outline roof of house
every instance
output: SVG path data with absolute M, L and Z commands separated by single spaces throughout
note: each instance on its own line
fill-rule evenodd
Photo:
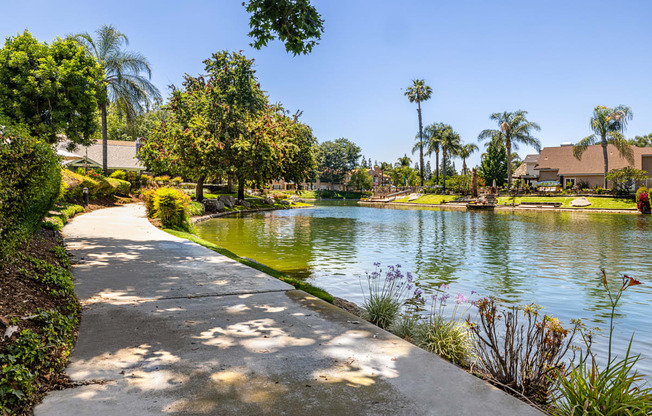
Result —
M 558 170 L 559 176 L 590 174 L 604 174 L 604 159 L 601 145 L 591 145 L 583 154 L 581 160 L 576 159 L 573 154 L 573 146 L 547 147 L 542 149 L 535 169 L 541 170 L 545 169 L 554 170 Z M 614 145 L 609 144 L 607 148 L 609 170 L 622 168 L 630 165 L 628 161 L 621 157 L 617 149 Z M 648 155 L 652 156 L 652 148 L 648 147 L 644 148 L 632 146 L 634 157 L 634 168 L 642 169 L 642 155 Z
M 525 161 L 515 170 L 514 171 L 512 175 L 514 177 L 518 177 L 525 176 L 527 173 L 527 165 Z
M 125 141 L 107 140 L 108 168 L 112 170 L 119 169 L 136 169 L 141 170 L 146 169 L 136 157 L 136 142 Z M 102 164 L 102 141 L 97 141 L 93 144 L 87 147 L 88 158 L 94 161 L 100 165 Z M 86 148 L 83 146 L 77 146 L 73 153 L 83 157 L 86 155 Z M 69 142 L 59 142 L 59 149 L 65 150 Z
M 523 161 L 523 163 L 537 163 L 539 156 L 539 154 L 530 154 L 532 155 L 527 155 Z

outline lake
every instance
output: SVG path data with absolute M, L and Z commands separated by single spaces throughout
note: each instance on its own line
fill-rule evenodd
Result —
M 544 312 L 556 316 L 566 323 L 573 318 L 581 318 L 590 325 L 608 329 L 608 298 L 601 284 L 600 268 L 607 270 L 613 289 L 619 288 L 620 276 L 624 273 L 643 281 L 643 285 L 632 287 L 625 292 L 617 309 L 615 351 L 624 351 L 631 335 L 636 333 L 632 350 L 649 357 L 640 362 L 639 369 L 648 375 L 652 375 L 652 228 L 652 217 L 628 214 L 526 211 L 467 212 L 430 209 L 395 209 L 360 207 L 351 201 L 318 203 L 314 208 L 273 211 L 212 219 L 197 225 L 199 236 L 222 246 L 243 257 L 247 257 L 323 288 L 334 295 L 361 304 L 363 300 L 361 283 L 366 286 L 366 274 L 374 270 L 374 261 L 384 265 L 401 264 L 404 272 L 411 271 L 426 295 L 441 283 L 450 284 L 450 294 L 477 292 L 482 296 L 495 296 L 509 304 L 536 303 L 544 307 Z M 597 340 L 595 350 L 600 354 L 606 350 L 605 330 Z

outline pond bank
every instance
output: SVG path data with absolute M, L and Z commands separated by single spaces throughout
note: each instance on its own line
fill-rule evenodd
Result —
M 454 414 L 458 415 L 501 414 L 538 415 L 538 411 L 443 360 L 344 311 L 244 265 L 184 239 L 177 238 L 149 224 L 142 206 L 129 205 L 81 215 L 64 228 L 67 247 L 80 262 L 73 270 L 76 290 L 85 307 L 78 340 L 67 371 L 78 387 L 49 394 L 34 415 L 85 414 L 121 415 L 125 413 L 145 415 L 168 413 L 282 414 L 299 415 L 310 413 L 395 415 Z
M 638 209 L 620 209 L 598 208 L 565 208 L 542 206 L 520 206 L 498 205 L 493 209 L 504 211 L 535 211 L 558 212 L 579 212 L 602 213 L 612 213 L 639 214 Z M 468 210 L 465 203 L 454 203 L 454 202 L 443 204 L 427 204 L 404 202 L 384 202 L 362 201 L 358 201 L 358 204 L 362 206 L 381 208 L 403 207 L 410 208 L 435 208 L 449 210 L 455 210 L 464 211 Z

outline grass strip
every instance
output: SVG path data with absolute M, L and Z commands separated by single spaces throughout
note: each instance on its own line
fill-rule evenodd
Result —
M 219 254 L 223 255 L 241 263 L 292 285 L 297 289 L 302 290 L 329 303 L 333 303 L 333 296 L 324 290 L 309 283 L 288 276 L 281 272 L 263 264 L 241 257 L 230 251 L 213 243 L 206 241 L 195 235 L 190 233 L 163 228 L 163 230 L 174 236 L 186 239 L 209 249 Z

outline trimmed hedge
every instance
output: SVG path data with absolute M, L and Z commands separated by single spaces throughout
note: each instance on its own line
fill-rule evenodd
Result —
M 0 131 L 0 259 L 13 254 L 17 247 L 39 227 L 43 219 L 59 196 L 61 188 L 61 172 L 59 160 L 52 146 L 33 138 L 17 136 L 4 136 Z
M 64 198 L 69 201 L 81 201 L 83 198 L 83 189 L 88 188 L 90 198 L 92 199 L 100 197 L 104 197 L 117 195 L 128 196 L 131 189 L 131 183 L 127 181 L 110 177 L 106 178 L 93 179 L 87 176 L 76 173 L 65 169 L 62 174 L 64 185 Z

